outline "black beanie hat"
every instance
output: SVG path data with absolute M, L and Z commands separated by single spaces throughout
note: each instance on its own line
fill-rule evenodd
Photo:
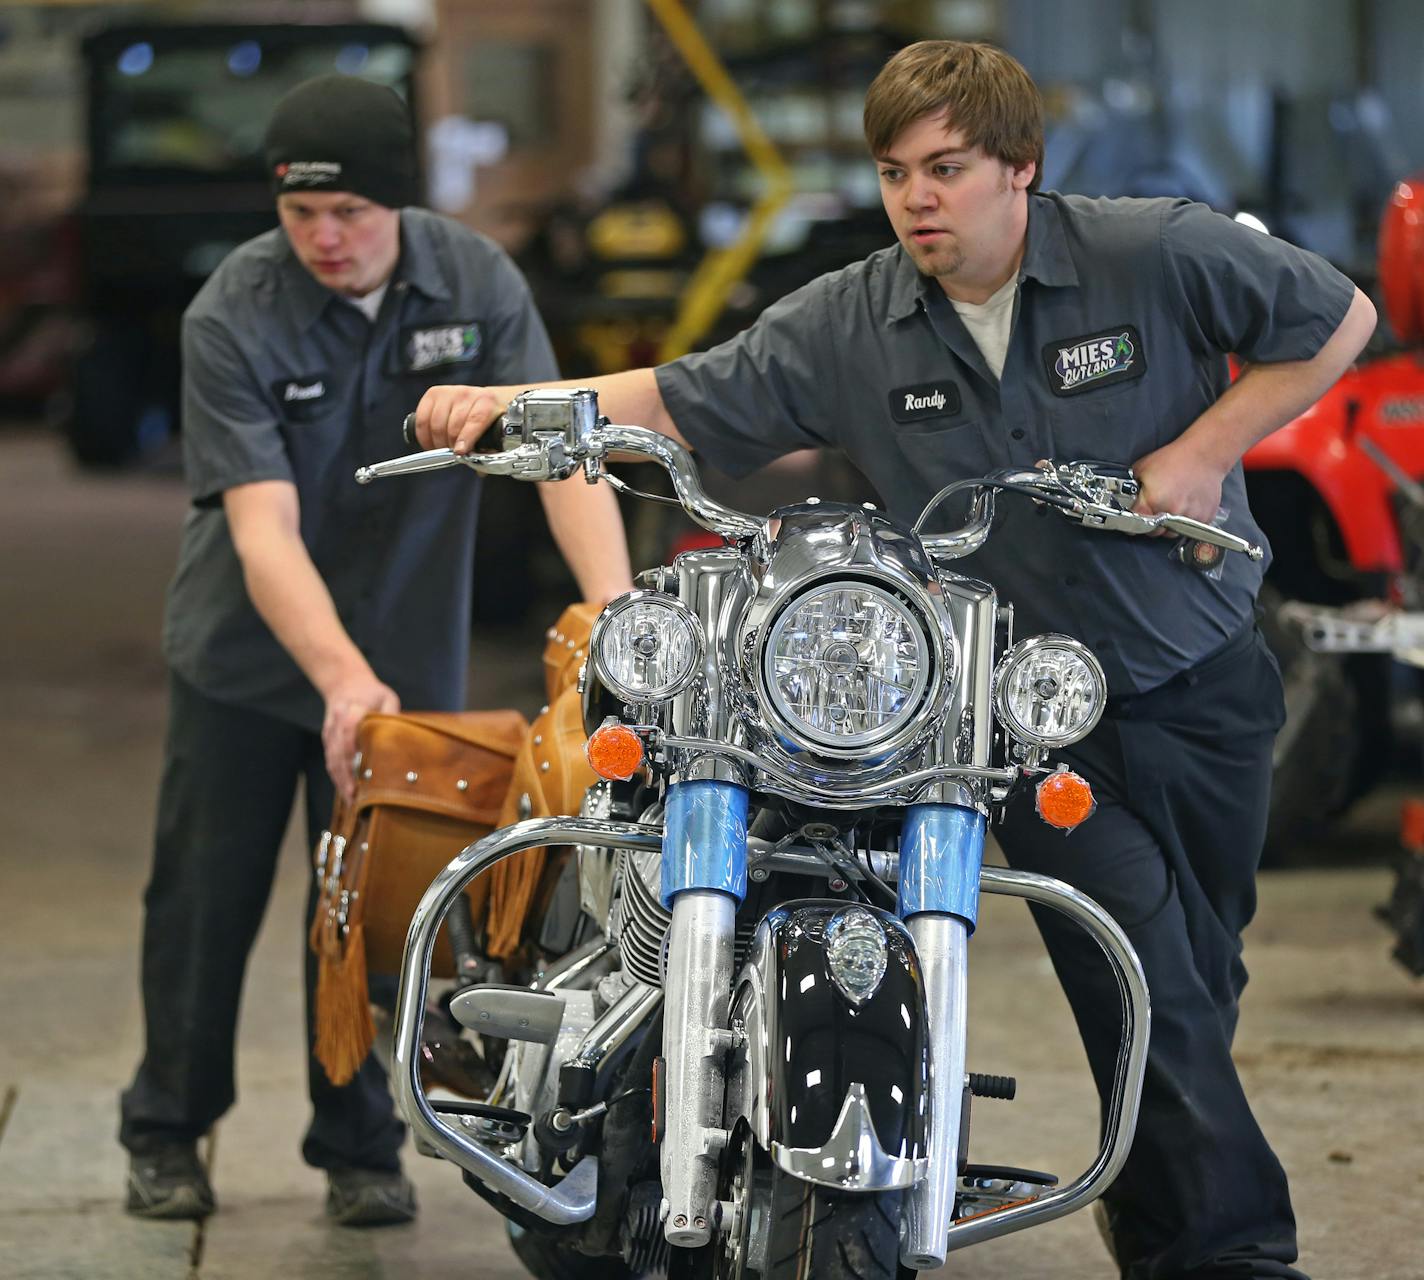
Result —
M 265 159 L 274 195 L 298 191 L 347 191 L 395 209 L 418 200 L 413 126 L 407 105 L 393 89 L 351 75 L 330 74 L 306 81 L 285 94 L 274 109 L 264 140 Z

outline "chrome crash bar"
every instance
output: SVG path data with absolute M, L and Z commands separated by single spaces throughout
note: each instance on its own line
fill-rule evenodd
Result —
M 531 847 L 566 844 L 660 852 L 663 838 L 662 827 L 593 819 L 556 818 L 525 821 L 498 831 L 465 849 L 437 876 L 417 906 L 407 937 L 401 972 L 393 1052 L 393 1087 L 397 1105 L 418 1137 L 491 1189 L 554 1225 L 569 1225 L 588 1220 L 596 1208 L 597 1158 L 586 1155 L 563 1180 L 551 1188 L 442 1121 L 426 1099 L 420 1080 L 418 1054 L 435 938 L 452 904 L 473 878 L 508 856 Z M 1113 968 L 1121 998 L 1123 1028 L 1108 1118 L 1100 1151 L 1091 1166 L 1072 1182 L 1036 1199 L 951 1224 L 947 1237 L 950 1251 L 1066 1215 L 1099 1196 L 1121 1170 L 1130 1147 L 1140 1101 L 1150 1027 L 1150 1004 L 1146 981 L 1130 942 L 1115 921 L 1092 899 L 1052 877 L 998 868 L 983 868 L 980 891 L 1028 899 L 1068 915 L 1096 940 Z M 786 853 L 814 854 L 798 848 Z
M 466 848 L 437 875 L 417 906 L 408 932 L 402 964 L 394 1034 L 392 1082 L 396 1103 L 416 1134 L 439 1153 L 509 1200 L 554 1225 L 572 1225 L 591 1218 L 596 1204 L 598 1164 L 594 1156 L 585 1156 L 562 1181 L 550 1187 L 443 1122 L 426 1098 L 421 1083 L 418 1053 L 435 938 L 452 904 L 475 877 L 509 855 L 533 847 L 570 844 L 660 852 L 663 832 L 660 827 L 585 819 L 557 818 L 528 820 L 500 830 Z
M 949 1252 L 1064 1216 L 1097 1198 L 1114 1180 L 1128 1157 L 1140 1102 L 1150 1031 L 1150 998 L 1140 961 L 1121 927 L 1092 899 L 1053 877 L 987 866 L 981 873 L 981 892 L 1020 897 L 1064 913 L 1088 932 L 1101 947 L 1118 979 L 1123 1025 L 1111 1099 L 1102 1145 L 1094 1162 L 1071 1183 L 1025 1203 L 1016 1204 L 952 1223 L 948 1235 Z

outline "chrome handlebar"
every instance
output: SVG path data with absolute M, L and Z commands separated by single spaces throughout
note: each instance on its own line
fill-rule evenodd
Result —
M 987 538 L 994 517 L 996 491 L 1016 492 L 1054 507 L 1067 518 L 1084 526 L 1140 536 L 1163 530 L 1183 537 L 1245 554 L 1251 560 L 1260 561 L 1264 553 L 1261 547 L 1213 525 L 1171 513 L 1142 514 L 1132 510 L 1141 488 L 1130 469 L 1109 463 L 1078 461 L 1059 463 L 1049 461 L 1036 468 L 1005 468 L 980 479 L 957 482 L 940 491 L 922 513 L 916 529 L 939 502 L 953 493 L 968 490 L 972 495 L 971 516 L 963 527 L 946 534 L 922 536 L 928 552 L 938 560 L 956 559 L 978 549 Z
M 356 473 L 357 483 L 462 465 L 484 475 L 501 475 L 529 481 L 565 480 L 582 466 L 588 484 L 605 477 L 605 462 L 610 454 L 631 453 L 659 463 L 671 477 L 678 502 L 699 525 L 729 538 L 767 541 L 769 519 L 744 513 L 718 503 L 705 492 L 690 453 L 679 442 L 643 427 L 613 424 L 597 415 L 597 394 L 590 389 L 561 390 L 528 390 L 513 399 L 503 415 L 501 432 L 505 447 L 500 451 L 458 455 L 446 447 L 361 467 Z M 403 431 L 411 439 L 414 414 L 407 416 Z
M 356 473 L 357 483 L 462 465 L 479 473 L 532 481 L 564 480 L 581 467 L 589 484 L 605 476 L 605 460 L 613 453 L 634 454 L 658 462 L 671 477 L 679 504 L 703 527 L 730 538 L 765 543 L 769 535 L 769 519 L 728 508 L 707 496 L 689 452 L 678 442 L 646 428 L 613 424 L 597 415 L 597 392 L 587 389 L 528 390 L 513 398 L 501 421 L 502 451 L 457 455 L 446 447 L 361 467 Z M 1131 471 L 1116 464 L 1076 461 L 1025 469 L 1005 468 L 978 479 L 955 482 L 937 494 L 920 518 L 916 530 L 938 503 L 955 492 L 968 490 L 973 495 L 969 521 L 951 533 L 923 536 L 925 548 L 935 560 L 954 560 L 978 549 L 987 538 L 993 521 L 995 492 L 1017 492 L 1054 507 L 1067 518 L 1086 527 L 1140 535 L 1162 530 L 1261 560 L 1262 548 L 1212 525 L 1172 513 L 1140 514 L 1132 510 L 1140 489 Z M 414 439 L 412 414 L 403 425 L 407 440 Z

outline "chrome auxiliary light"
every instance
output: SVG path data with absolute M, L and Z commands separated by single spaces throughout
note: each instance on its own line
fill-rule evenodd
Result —
M 996 714 L 1013 737 L 1034 747 L 1052 748 L 1070 745 L 1085 737 L 1102 717 L 1106 699 L 1106 679 L 1097 658 L 1083 644 L 1066 636 L 1051 633 L 1025 639 L 1012 647 L 999 663 L 993 677 L 993 698 Z
M 705 648 L 704 632 L 696 615 L 677 597 L 662 591 L 634 590 L 614 599 L 597 619 L 590 638 L 590 657 L 599 681 L 616 696 L 631 704 L 669 699 L 690 685 L 698 672 Z

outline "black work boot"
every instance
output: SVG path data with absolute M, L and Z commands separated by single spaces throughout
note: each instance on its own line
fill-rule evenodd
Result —
M 125 1211 L 137 1217 L 159 1220 L 188 1220 L 205 1218 L 215 1210 L 215 1198 L 205 1170 L 199 1160 L 195 1144 L 174 1144 L 130 1156 Z
M 415 1218 L 417 1210 L 413 1185 L 401 1172 L 353 1168 L 336 1168 L 327 1171 L 329 1187 L 326 1209 L 327 1216 L 343 1226 L 377 1226 L 407 1223 Z

